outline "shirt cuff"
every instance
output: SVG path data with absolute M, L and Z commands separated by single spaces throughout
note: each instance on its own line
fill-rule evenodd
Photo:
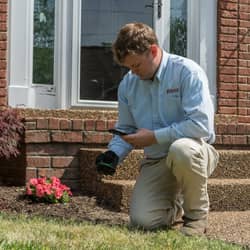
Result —
M 154 131 L 155 136 L 158 143 L 159 144 L 163 144 L 168 142 L 169 141 L 168 134 L 168 128 L 161 128 L 163 129 L 158 129 Z

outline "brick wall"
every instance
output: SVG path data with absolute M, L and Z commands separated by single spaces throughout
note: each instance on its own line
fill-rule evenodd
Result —
M 60 113 L 60 118 L 56 115 L 39 115 L 39 111 L 34 111 L 32 117 L 41 117 L 39 118 L 26 118 L 25 123 L 26 130 L 24 136 L 25 143 L 22 146 L 22 157 L 12 161 L 11 165 L 4 165 L 0 158 L 1 169 L 4 175 L 0 173 L 0 177 L 5 176 L 1 179 L 22 183 L 31 177 L 37 177 L 41 175 L 55 175 L 59 177 L 69 185 L 74 188 L 79 188 L 79 149 L 82 147 L 105 147 L 112 136 L 106 130 L 114 125 L 116 116 L 111 119 L 106 115 L 97 115 L 89 118 L 89 112 L 82 118 L 71 117 L 70 110 L 66 115 L 63 110 L 56 112 Z M 218 0 L 218 60 L 217 64 L 218 68 L 218 80 L 217 93 L 218 107 L 216 117 L 216 148 L 222 148 L 249 149 L 250 141 L 250 0 Z M 0 0 L 0 107 L 6 105 L 7 101 L 6 84 L 6 58 L 7 36 L 6 29 L 7 11 L 7 0 Z
M 24 167 L 26 181 L 31 177 L 50 176 L 54 175 L 62 179 L 64 183 L 75 189 L 79 189 L 79 150 L 84 147 L 93 148 L 106 148 L 106 147 L 112 136 L 107 129 L 114 127 L 116 120 L 116 112 L 113 113 L 111 118 L 106 115 L 101 118 L 96 111 L 96 118 L 72 118 L 62 117 L 46 118 L 42 117 L 38 118 L 26 118 L 25 123 L 24 145 L 23 146 L 26 157 Z M 250 124 L 236 124 L 233 120 L 229 121 L 226 117 L 223 122 L 221 117 L 215 119 L 221 122 L 216 124 L 217 138 L 215 145 L 218 148 L 228 148 L 243 149 L 249 145 L 249 136 L 245 136 L 250 133 Z M 89 112 L 78 111 L 83 116 Z M 68 111 L 68 116 L 70 117 L 71 111 Z M 20 162 L 17 162 L 22 169 Z
M 218 60 L 217 64 L 218 68 L 218 80 L 217 101 L 218 99 L 217 122 L 216 128 L 218 133 L 217 140 L 217 144 L 222 145 L 239 144 L 249 146 L 250 142 L 249 138 L 250 132 L 249 124 L 250 124 L 250 0 L 219 0 L 218 5 Z
M 61 178 L 64 183 L 75 189 L 79 189 L 79 151 L 81 147 L 99 147 L 106 146 L 112 136 L 107 130 L 108 129 L 114 126 L 115 120 L 74 119 L 60 118 L 27 118 L 25 122 L 26 131 L 25 132 L 26 166 L 26 180 L 32 177 L 45 176 L 51 176 L 53 175 Z
M 0 108 L 6 106 L 7 104 L 7 55 L 7 20 L 8 0 L 0 0 Z

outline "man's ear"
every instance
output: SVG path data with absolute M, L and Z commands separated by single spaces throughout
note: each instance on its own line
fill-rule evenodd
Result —
M 150 49 L 151 49 L 152 56 L 155 57 L 157 56 L 158 50 L 158 46 L 156 44 L 152 44 Z

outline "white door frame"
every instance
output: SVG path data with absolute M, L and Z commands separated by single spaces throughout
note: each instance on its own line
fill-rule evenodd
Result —
M 103 101 L 84 101 L 79 99 L 80 81 L 80 58 L 81 36 L 81 0 L 56 0 L 55 31 L 55 50 L 54 85 L 32 84 L 32 77 L 33 51 L 33 12 L 34 0 L 11 0 L 9 3 L 9 38 L 8 51 L 9 55 L 8 62 L 8 93 L 9 105 L 13 107 L 46 108 L 52 109 L 57 108 L 85 107 L 92 108 L 117 108 L 117 102 Z M 217 49 L 216 45 L 217 15 L 217 0 L 188 0 L 188 35 L 187 39 L 188 57 L 192 58 L 202 66 L 207 73 L 210 84 L 210 90 L 214 100 L 214 104 L 216 104 L 216 61 Z M 158 18 L 157 8 L 158 0 L 153 0 L 154 7 L 154 16 L 153 20 L 155 29 L 161 46 L 168 51 L 169 47 L 170 19 L 170 1 L 162 0 L 162 17 Z

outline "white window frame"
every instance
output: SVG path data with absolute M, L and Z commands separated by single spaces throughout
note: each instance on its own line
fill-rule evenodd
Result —
M 217 0 L 188 0 L 188 16 L 187 45 L 188 57 L 194 60 L 201 65 L 208 75 L 210 91 L 213 98 L 214 104 L 216 107 L 216 61 L 217 49 L 216 45 L 217 27 Z M 73 23 L 73 35 L 72 58 L 72 86 L 71 105 L 77 107 L 81 106 L 97 108 L 117 108 L 117 102 L 86 100 L 82 100 L 78 99 L 80 86 L 80 53 L 81 31 L 81 0 L 76 0 L 73 4 L 73 16 L 79 18 L 74 18 Z M 170 1 L 162 1 L 162 18 L 158 20 L 157 13 L 157 7 L 154 10 L 154 28 L 158 36 L 160 45 L 168 51 L 169 49 L 169 39 L 165 39 L 169 37 L 170 29 Z M 154 5 L 157 6 L 157 1 L 158 0 L 154 0 Z
M 9 6 L 9 35 L 8 76 L 8 80 L 9 84 L 8 89 L 8 93 L 9 105 L 13 107 L 44 108 L 52 109 L 55 108 L 66 108 L 70 106 L 70 95 L 68 94 L 71 71 L 69 59 L 71 54 L 71 47 L 70 30 L 72 26 L 69 16 L 72 12 L 70 7 L 71 1 L 63 0 L 55 0 L 55 30 L 54 53 L 54 79 L 53 84 L 39 84 L 33 83 L 33 28 L 34 0 L 11 0 Z
M 34 0 L 11 0 L 9 6 L 9 39 L 8 80 L 9 84 L 8 89 L 9 105 L 15 107 L 43 108 L 47 108 L 51 109 L 60 108 L 64 109 L 77 107 L 98 108 L 117 108 L 117 102 L 88 100 L 82 100 L 78 99 L 80 86 L 80 54 L 81 32 L 81 0 L 56 0 L 55 29 L 55 44 L 54 85 L 32 84 L 33 46 L 33 12 Z M 216 61 L 217 49 L 216 45 L 217 15 L 217 0 L 188 0 L 188 35 L 187 39 L 188 57 L 192 58 L 202 66 L 207 73 L 210 83 L 210 90 L 214 100 L 214 104 L 216 104 Z M 169 1 L 162 0 L 163 5 L 162 10 L 162 19 L 157 18 L 157 8 L 154 9 L 154 24 L 161 46 L 168 51 L 169 47 L 169 38 L 170 18 L 170 8 Z M 157 5 L 157 0 L 154 0 L 154 5 Z

